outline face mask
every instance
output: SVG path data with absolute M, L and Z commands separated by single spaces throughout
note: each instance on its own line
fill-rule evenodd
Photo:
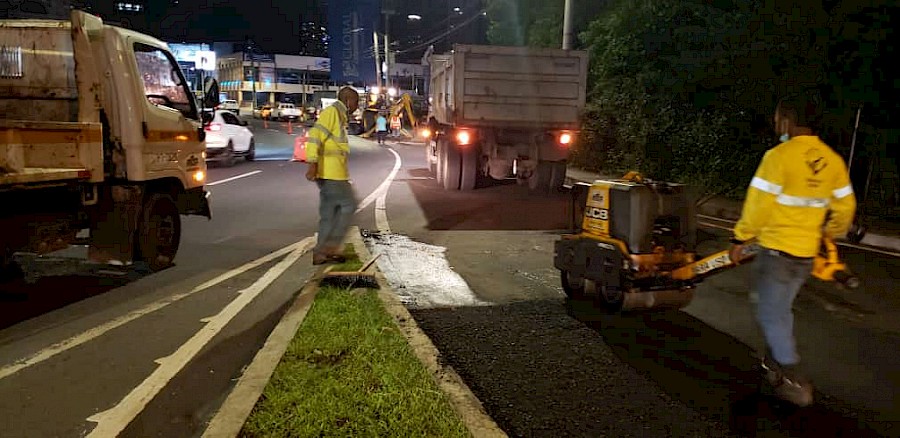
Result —
M 789 134 L 785 133 L 780 136 L 779 140 L 783 143 L 783 142 L 787 142 L 790 138 Z

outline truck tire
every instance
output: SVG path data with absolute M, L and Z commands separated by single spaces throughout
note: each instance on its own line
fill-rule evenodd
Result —
M 443 176 L 446 170 L 446 157 L 445 153 L 446 149 L 446 141 L 442 138 L 437 140 L 435 158 L 436 162 L 435 164 L 436 170 L 435 174 L 436 180 L 439 185 L 443 185 Z
M 137 248 L 135 260 L 146 263 L 151 271 L 156 272 L 172 265 L 180 244 L 181 225 L 180 216 L 176 205 L 170 194 L 154 193 L 148 196 L 144 203 L 137 233 Z
M 550 179 L 549 188 L 551 193 L 560 190 L 564 185 L 566 181 L 567 164 L 564 160 L 560 162 L 552 162 L 552 175 Z
M 431 141 L 428 141 L 424 149 L 426 156 L 426 162 L 428 163 L 428 167 L 431 174 L 436 176 L 437 165 L 436 164 L 436 156 L 433 161 L 432 152 L 432 148 Z
M 550 184 L 553 172 L 553 167 L 551 162 L 545 161 L 539 161 L 533 173 L 529 179 L 528 177 L 528 187 L 533 193 L 540 194 L 545 194 L 549 192 Z
M 443 183 L 443 187 L 447 190 L 457 190 L 460 188 L 460 184 L 462 164 L 462 153 L 457 146 L 449 142 L 445 142 L 445 166 Z
M 478 166 L 479 156 L 478 149 L 472 146 L 471 146 L 461 152 L 461 174 L 459 187 L 461 191 L 468 191 L 472 190 L 476 187 L 478 176 Z

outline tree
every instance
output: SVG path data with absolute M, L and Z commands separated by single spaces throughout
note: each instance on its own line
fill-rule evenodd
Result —
M 562 42 L 562 27 L 564 4 L 565 0 L 485 0 L 486 10 L 489 21 L 488 38 L 491 44 L 540 47 L 560 47 Z M 573 4 L 573 27 L 576 37 L 609 4 L 611 0 L 571 0 Z

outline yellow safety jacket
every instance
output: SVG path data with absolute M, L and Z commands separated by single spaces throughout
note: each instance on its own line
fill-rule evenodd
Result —
M 734 238 L 739 241 L 744 241 L 757 237 L 761 246 L 781 251 L 794 256 L 805 258 L 813 257 L 818 253 L 823 233 L 832 239 L 845 234 L 853 222 L 856 206 L 856 201 L 844 160 L 816 136 L 797 136 L 769 150 L 764 156 L 748 189 L 741 217 L 734 229 Z M 826 224 L 826 214 L 831 211 Z
M 322 111 L 315 124 L 307 133 L 306 152 L 306 158 L 308 163 L 318 163 L 318 175 L 319 179 L 338 180 L 349 180 L 349 175 L 347 163 L 350 150 L 347 131 L 348 123 L 347 108 L 342 102 L 338 101 Z

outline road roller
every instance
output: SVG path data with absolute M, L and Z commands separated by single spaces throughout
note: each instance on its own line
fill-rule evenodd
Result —
M 696 252 L 697 240 L 696 195 L 688 185 L 646 179 L 636 172 L 632 172 L 619 179 L 598 180 L 592 183 L 578 183 L 572 186 L 570 207 L 572 232 L 563 235 L 555 242 L 554 265 L 560 272 L 563 290 L 571 299 L 591 299 L 609 313 L 663 309 L 679 309 L 691 303 L 696 287 L 706 278 L 736 266 L 726 250 L 703 256 Z M 839 283 L 849 288 L 858 288 L 859 280 L 840 259 L 837 247 L 832 241 L 825 239 L 813 265 L 813 276 L 822 280 Z M 753 241 L 744 245 L 740 263 L 749 263 L 761 248 Z

